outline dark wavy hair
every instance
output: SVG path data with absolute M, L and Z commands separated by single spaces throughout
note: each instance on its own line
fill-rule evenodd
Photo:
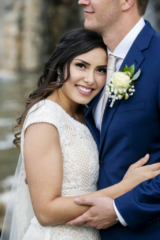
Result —
M 66 81 L 70 78 L 70 65 L 73 59 L 77 56 L 88 52 L 96 48 L 101 48 L 105 50 L 107 55 L 106 46 L 103 41 L 102 36 L 97 33 L 84 29 L 76 29 L 68 32 L 63 36 L 59 43 L 46 64 L 45 65 L 43 73 L 38 81 L 37 89 L 29 95 L 29 98 L 25 99 L 26 105 L 25 109 L 21 116 L 17 120 L 17 125 L 14 126 L 14 130 L 18 128 L 20 131 L 17 133 L 15 133 L 15 138 L 12 143 L 20 150 L 20 141 L 21 137 L 20 136 L 24 121 L 28 112 L 33 105 L 38 102 L 46 98 L 55 90 L 61 88 Z M 60 72 L 60 81 L 57 82 L 57 76 L 58 78 L 57 70 L 61 71 Z M 64 73 L 67 66 L 67 76 L 65 80 Z

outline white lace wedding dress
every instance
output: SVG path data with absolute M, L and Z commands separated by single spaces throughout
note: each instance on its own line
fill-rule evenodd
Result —
M 68 115 L 59 105 L 52 101 L 48 100 L 43 100 L 33 106 L 30 110 L 25 120 L 24 126 L 21 134 L 22 158 L 23 160 L 24 131 L 30 125 L 36 123 L 45 122 L 53 125 L 57 128 L 59 135 L 63 158 L 63 173 L 62 196 L 74 196 L 86 194 L 96 191 L 99 171 L 98 150 L 95 142 L 88 128 Z M 24 188 L 28 188 L 24 181 L 26 176 L 25 172 L 24 161 L 22 160 L 22 164 L 20 172 L 20 176 L 17 190 L 16 213 L 17 221 L 21 226 L 21 230 L 19 233 L 19 240 L 91 240 L 100 240 L 99 231 L 93 228 L 79 227 L 61 225 L 45 227 L 41 226 L 35 216 L 34 214 L 29 222 L 29 226 L 27 226 L 29 206 L 32 203 L 20 204 L 20 202 L 26 203 L 27 196 L 23 195 Z

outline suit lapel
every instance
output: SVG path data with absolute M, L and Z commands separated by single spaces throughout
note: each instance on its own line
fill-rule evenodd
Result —
M 135 44 L 133 44 L 130 51 L 129 52 L 123 62 L 121 68 L 124 68 L 126 64 L 127 65 L 130 66 L 134 64 L 135 66 L 135 72 L 137 72 L 145 58 L 141 51 L 139 50 Z
M 93 136 L 99 149 L 100 141 L 100 133 L 98 129 L 96 128 L 95 123 L 93 118 L 93 114 L 92 111 L 94 106 L 97 102 L 100 96 L 101 96 L 101 92 L 104 90 L 102 89 L 100 93 L 88 104 L 89 107 L 85 115 L 85 121 Z
M 103 117 L 101 129 L 100 140 L 100 152 L 103 144 L 104 139 L 107 134 L 108 129 L 111 122 L 113 118 L 119 104 L 119 100 L 115 101 L 114 105 L 111 109 L 110 104 L 109 100 L 108 100 L 105 108 Z
M 145 58 L 143 54 L 143 53 L 141 52 L 149 47 L 149 44 L 155 32 L 148 22 L 146 20 L 146 25 L 137 38 L 133 44 L 126 57 L 124 60 L 120 69 L 126 65 L 130 66 L 134 64 L 135 66 L 135 72 L 136 70 L 137 72 Z M 105 137 L 107 134 L 108 129 L 111 122 L 117 109 L 120 102 L 119 99 L 118 101 L 117 99 L 112 108 L 109 107 L 110 103 L 108 99 L 104 112 L 101 130 L 100 141 L 100 151 L 101 151 Z

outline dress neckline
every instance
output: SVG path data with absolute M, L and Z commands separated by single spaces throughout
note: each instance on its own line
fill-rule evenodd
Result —
M 59 104 L 52 100 L 46 99 L 45 99 L 41 101 L 46 101 L 52 103 L 50 104 L 54 104 L 59 107 L 62 112 L 68 116 L 71 120 L 76 122 L 82 126 L 83 126 L 88 130 L 89 130 L 87 126 L 74 118 L 69 115 Z

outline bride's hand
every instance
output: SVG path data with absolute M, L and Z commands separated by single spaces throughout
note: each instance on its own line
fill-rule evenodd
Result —
M 148 161 L 150 157 L 148 153 L 146 156 L 130 166 L 124 177 L 122 181 L 124 183 L 128 190 L 129 191 L 138 185 L 142 182 L 155 177 L 160 174 L 160 163 L 156 163 L 149 165 L 144 166 Z

